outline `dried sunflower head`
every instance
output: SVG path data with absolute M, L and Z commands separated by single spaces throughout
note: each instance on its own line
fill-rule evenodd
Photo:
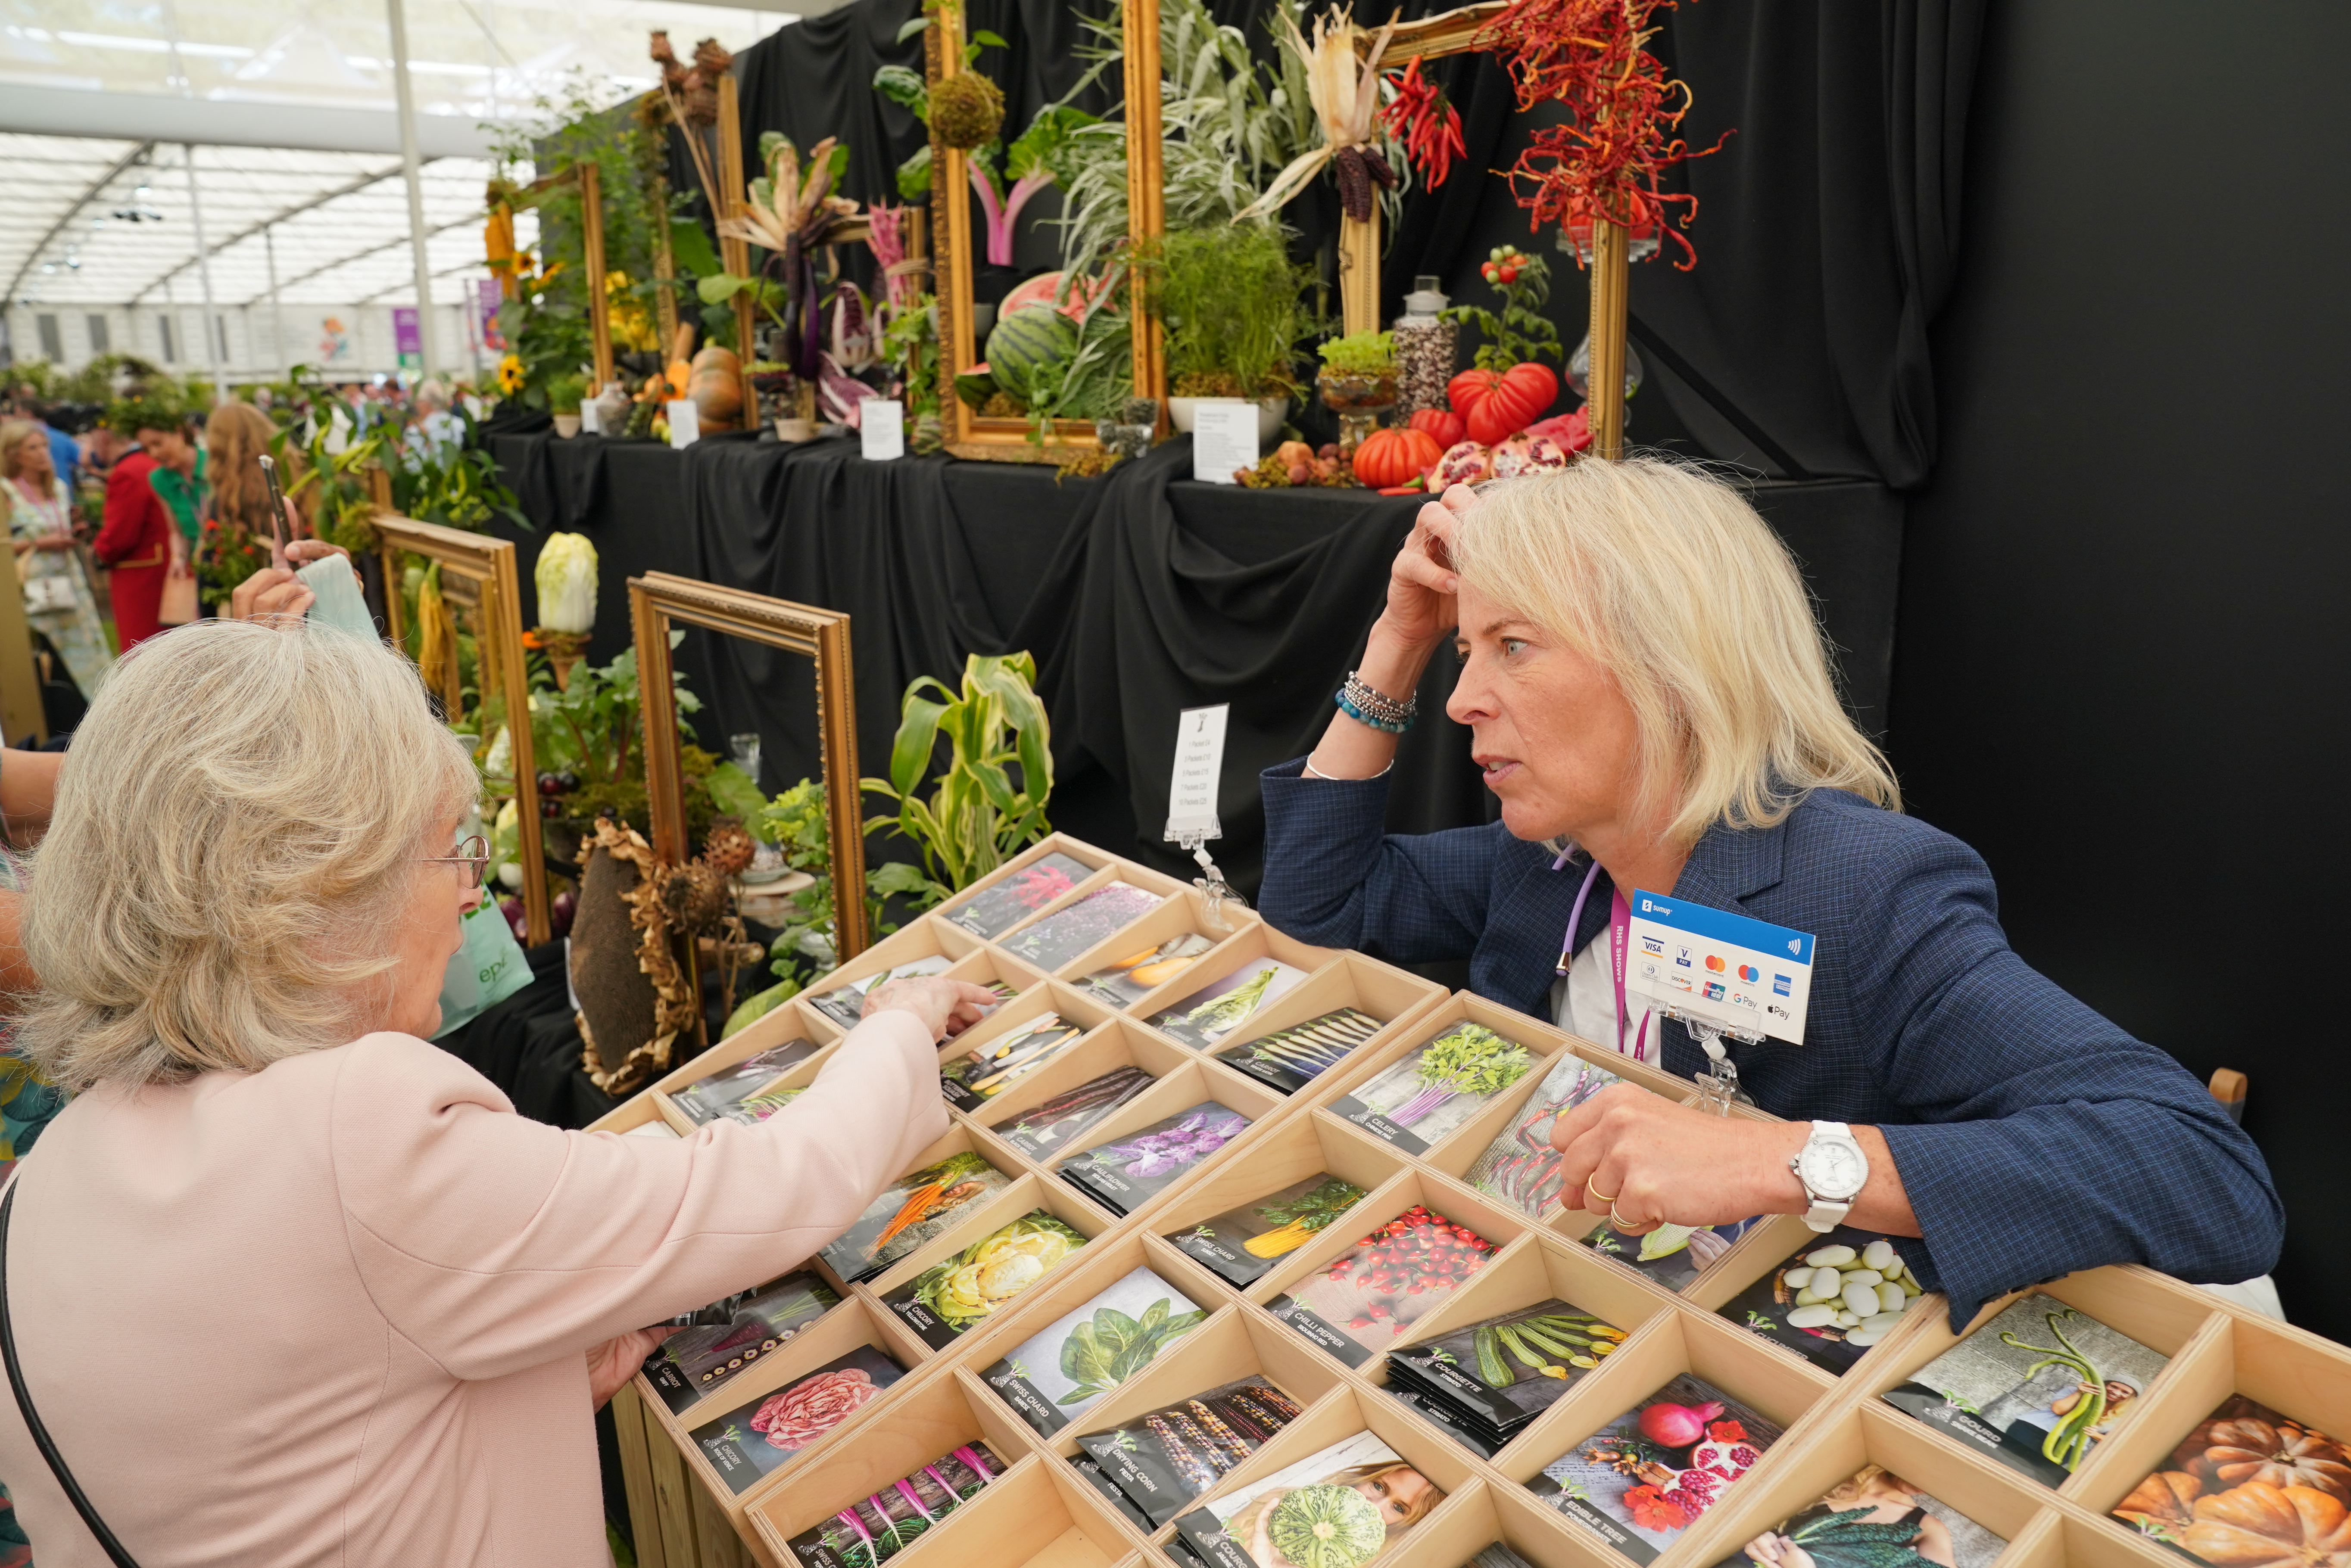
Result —
M 720 818 L 714 822 L 705 837 L 705 861 L 721 878 L 731 878 L 748 867 L 757 851 L 757 843 L 739 822 L 727 818 Z

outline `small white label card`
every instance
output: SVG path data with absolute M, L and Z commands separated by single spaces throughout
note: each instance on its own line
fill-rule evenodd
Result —
M 904 456 L 904 408 L 899 400 L 867 398 L 859 403 L 862 456 L 868 461 L 886 461 Z
M 1236 484 L 1235 471 L 1255 467 L 1260 459 L 1258 432 L 1259 411 L 1255 404 L 1238 400 L 1201 400 L 1194 407 L 1195 480 L 1223 484 Z
M 673 447 L 681 449 L 693 443 L 699 439 L 698 406 L 688 398 L 665 401 L 664 410 L 669 427 L 669 441 Z
M 594 397 L 582 398 L 579 411 L 581 421 L 580 431 L 584 434 L 602 434 L 601 408 Z
M 1217 795 L 1229 704 L 1182 711 L 1169 794 L 1169 812 L 1165 838 L 1181 843 L 1221 837 L 1221 829 L 1217 813 Z
M 1679 898 L 1636 890 L 1630 895 L 1629 955 L 1625 976 L 1627 987 L 1659 1004 L 1747 1034 L 1764 1034 L 1799 1044 L 1802 1040 L 1814 947 L 1814 936 Z

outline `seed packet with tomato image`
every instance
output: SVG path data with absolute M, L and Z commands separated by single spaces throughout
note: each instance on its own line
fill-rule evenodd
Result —
M 1726 1493 L 1782 1433 L 1778 1424 L 1695 1377 L 1682 1375 L 1548 1465 L 1528 1486 L 1546 1505 L 1580 1524 L 1635 1563 L 1649 1563 Z
M 1723 1560 L 1719 1568 L 1781 1568 L 1806 1558 L 1823 1568 L 1990 1568 L 2008 1542 L 1883 1466 L 1870 1465 L 1840 1483 L 1801 1511 L 1758 1532 L 1737 1555 Z
M 739 1495 L 821 1438 L 905 1375 L 903 1368 L 880 1350 L 865 1345 L 771 1393 L 758 1397 L 692 1431 L 697 1448 L 733 1492 Z
M 1052 852 L 946 911 L 947 919 L 977 936 L 990 940 L 1043 909 L 1092 874 L 1093 869 L 1068 856 Z
M 2343 1504 L 2351 1500 L 2351 1451 L 2337 1438 L 2239 1394 L 2227 1399 L 2185 1438 L 2164 1462 L 2111 1511 L 2146 1536 L 2220 1568 L 2252 1562 L 2314 1561 L 2331 1527 L 2335 1542 L 2346 1540 Z M 2351 1557 L 2351 1548 L 2339 1547 L 2323 1561 L 2334 1568 Z
M 1270 1303 L 1269 1309 L 1314 1344 L 1351 1366 L 1361 1366 L 1376 1352 L 1389 1349 L 1413 1322 L 1451 1298 L 1450 1292 L 1485 1265 L 1498 1250 L 1496 1244 L 1423 1206 L 1416 1205 L 1364 1239 L 1321 1272 Z

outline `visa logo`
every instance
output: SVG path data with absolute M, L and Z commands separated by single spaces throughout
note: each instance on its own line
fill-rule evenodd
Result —
M 1792 977 L 1775 973 L 1773 977 L 1773 991 L 1775 994 L 1782 996 L 1791 995 Z
M 1677 950 L 1677 955 L 1675 961 L 1677 967 L 1692 967 L 1692 961 L 1689 948 L 1682 947 Z
M 1661 940 L 1645 937 L 1643 940 L 1645 950 L 1653 955 L 1662 956 L 1665 949 Z

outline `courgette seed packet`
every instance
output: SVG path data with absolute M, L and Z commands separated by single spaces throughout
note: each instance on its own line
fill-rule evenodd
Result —
M 1414 1154 L 1426 1153 L 1472 1117 L 1489 1099 L 1518 1083 L 1534 1066 L 1527 1048 L 1482 1025 L 1466 1021 L 1451 1025 L 1332 1105 L 1332 1114 L 1364 1127 L 1385 1142 Z
M 1561 1300 L 1551 1299 L 1477 1323 L 1426 1342 L 1393 1348 L 1387 1359 L 1391 1383 L 1401 1381 L 1460 1411 L 1474 1425 L 1483 1425 L 1497 1438 L 1513 1434 L 1552 1404 L 1586 1373 L 1601 1366 L 1625 1336 L 1625 1332 Z
M 1907 1311 L 1916 1311 L 1927 1293 L 1905 1263 L 1890 1237 L 1853 1227 L 1840 1226 L 1814 1239 L 1718 1310 L 1719 1315 L 1840 1376 Z
M 1718 1568 L 1782 1568 L 1808 1560 L 1817 1568 L 1990 1568 L 2008 1542 L 1883 1466 L 1870 1465 L 1834 1487 L 1800 1512 L 1757 1532 L 1737 1555 L 1723 1560 Z
M 1009 1184 L 1009 1179 L 977 1154 L 966 1151 L 905 1174 L 883 1191 L 851 1228 L 820 1251 L 820 1256 L 843 1281 L 854 1282 L 874 1277 L 940 1235 L 993 1193 Z
M 1063 1179 L 1121 1216 L 1128 1215 L 1217 1152 L 1249 1127 L 1249 1117 L 1212 1100 L 1068 1158 L 1057 1168 Z
M 1314 1344 L 1350 1365 L 1359 1366 L 1403 1335 L 1413 1322 L 1449 1300 L 1451 1292 L 1491 1260 L 1496 1244 L 1417 1204 L 1360 1241 L 1327 1267 L 1269 1303 L 1269 1310 Z
M 732 1491 L 739 1495 L 822 1438 L 904 1376 L 904 1369 L 883 1353 L 869 1345 L 862 1345 L 778 1390 L 757 1397 L 692 1431 L 693 1441 Z
M 815 1054 L 819 1048 L 811 1040 L 795 1039 L 768 1049 L 682 1088 L 670 1096 L 674 1104 L 698 1126 L 719 1118 L 794 1065 Z
M 1372 1038 L 1383 1025 L 1380 1021 L 1354 1008 L 1341 1008 L 1217 1052 L 1217 1059 L 1286 1095 L 1297 1092 Z
M 811 1005 L 844 1029 L 852 1028 L 862 1020 L 863 1003 L 867 996 L 893 980 L 943 974 L 956 961 L 942 953 L 916 959 L 834 988 L 810 999 Z
M 1035 1283 L 1052 1268 L 1086 1243 L 1084 1236 L 1045 1210 L 1029 1211 L 916 1275 L 914 1280 L 883 1298 L 886 1306 L 934 1348 L 945 1349 L 958 1334 L 991 1314 Z
M 945 911 L 949 921 L 983 939 L 992 939 L 1048 906 L 1092 874 L 1092 868 L 1064 854 L 1051 853 Z
M 1123 1066 L 1047 1099 L 996 1130 L 1023 1153 L 1040 1160 L 1062 1148 L 1150 1088 L 1157 1081 L 1142 1068 Z
M 1216 1046 L 1270 1003 L 1308 978 L 1307 971 L 1270 958 L 1248 961 L 1151 1019 L 1152 1024 L 1196 1049 L 1207 1050 Z
M 984 1442 L 977 1440 L 941 1456 L 913 1473 L 846 1507 L 821 1524 L 791 1538 L 788 1544 L 801 1568 L 878 1568 L 1001 1475 L 1008 1466 Z
M 2343 1442 L 2240 1394 L 2232 1396 L 2194 1428 L 2162 1464 L 2111 1511 L 2114 1516 L 2152 1539 L 2220 1568 L 2287 1561 L 2294 1531 L 2326 1537 L 2325 1519 L 2334 1519 L 2335 1552 L 2322 1560 L 2325 1568 L 2341 1568 L 2351 1550 L 2344 1546 L 2341 1504 L 2351 1500 L 2351 1453 Z M 2335 1500 L 2332 1511 L 2314 1496 L 2294 1497 L 2296 1490 Z M 2306 1563 L 2318 1554 L 2306 1550 L 2296 1561 Z
M 836 1293 L 814 1275 L 798 1272 L 756 1290 L 729 1296 L 688 1314 L 693 1322 L 656 1347 L 641 1368 L 673 1414 L 683 1411 L 786 1344 L 840 1301 Z
M 1560 1210 L 1569 1195 L 1562 1191 L 1562 1153 L 1552 1146 L 1551 1135 L 1558 1117 L 1583 1103 L 1603 1089 L 1622 1081 L 1618 1075 L 1566 1050 L 1554 1057 L 1539 1088 L 1467 1172 L 1468 1184 L 1534 1218 L 1546 1219 Z
M 1095 1462 L 1087 1478 L 1136 1517 L 1146 1533 L 1169 1522 L 1195 1498 L 1201 1495 L 1301 1414 L 1300 1407 L 1264 1377 L 1253 1376 L 1203 1391 L 1114 1428 L 1078 1436 L 1080 1449 Z
M 1082 1033 L 1076 1024 L 1063 1021 L 1058 1013 L 1048 1012 L 948 1063 L 941 1070 L 942 1095 L 960 1110 L 974 1110 L 1023 1077 L 1051 1062 L 1076 1045 Z
M 1584 1527 L 1635 1563 L 1651 1562 L 1726 1493 L 1782 1434 L 1780 1426 L 1695 1377 L 1684 1374 L 1551 1463 L 1528 1486 L 1544 1503 Z
M 1364 1568 L 1401 1539 L 1444 1499 L 1442 1490 L 1373 1434 L 1364 1431 L 1176 1520 L 1177 1536 L 1210 1568 Z
M 1138 1268 L 1081 1306 L 1050 1324 L 982 1372 L 983 1378 L 1039 1433 L 1052 1436 L 1116 1387 L 1151 1365 L 1160 1353 L 1199 1326 L 1208 1314 L 1148 1268 Z
M 1155 946 L 1123 956 L 1073 983 L 1113 1009 L 1123 1010 L 1135 1004 L 1152 991 L 1181 975 L 1214 945 L 1210 939 L 1197 932 L 1187 932 Z
M 1046 970 L 1057 970 L 1110 938 L 1164 902 L 1164 897 L 1123 882 L 1112 882 L 1002 940 L 1005 950 Z
M 1166 1235 L 1171 1242 L 1236 1286 L 1246 1287 L 1272 1269 L 1280 1259 L 1308 1243 L 1365 1196 L 1364 1189 L 1343 1179 L 1320 1172 L 1238 1209 L 1213 1217 L 1194 1227 Z

